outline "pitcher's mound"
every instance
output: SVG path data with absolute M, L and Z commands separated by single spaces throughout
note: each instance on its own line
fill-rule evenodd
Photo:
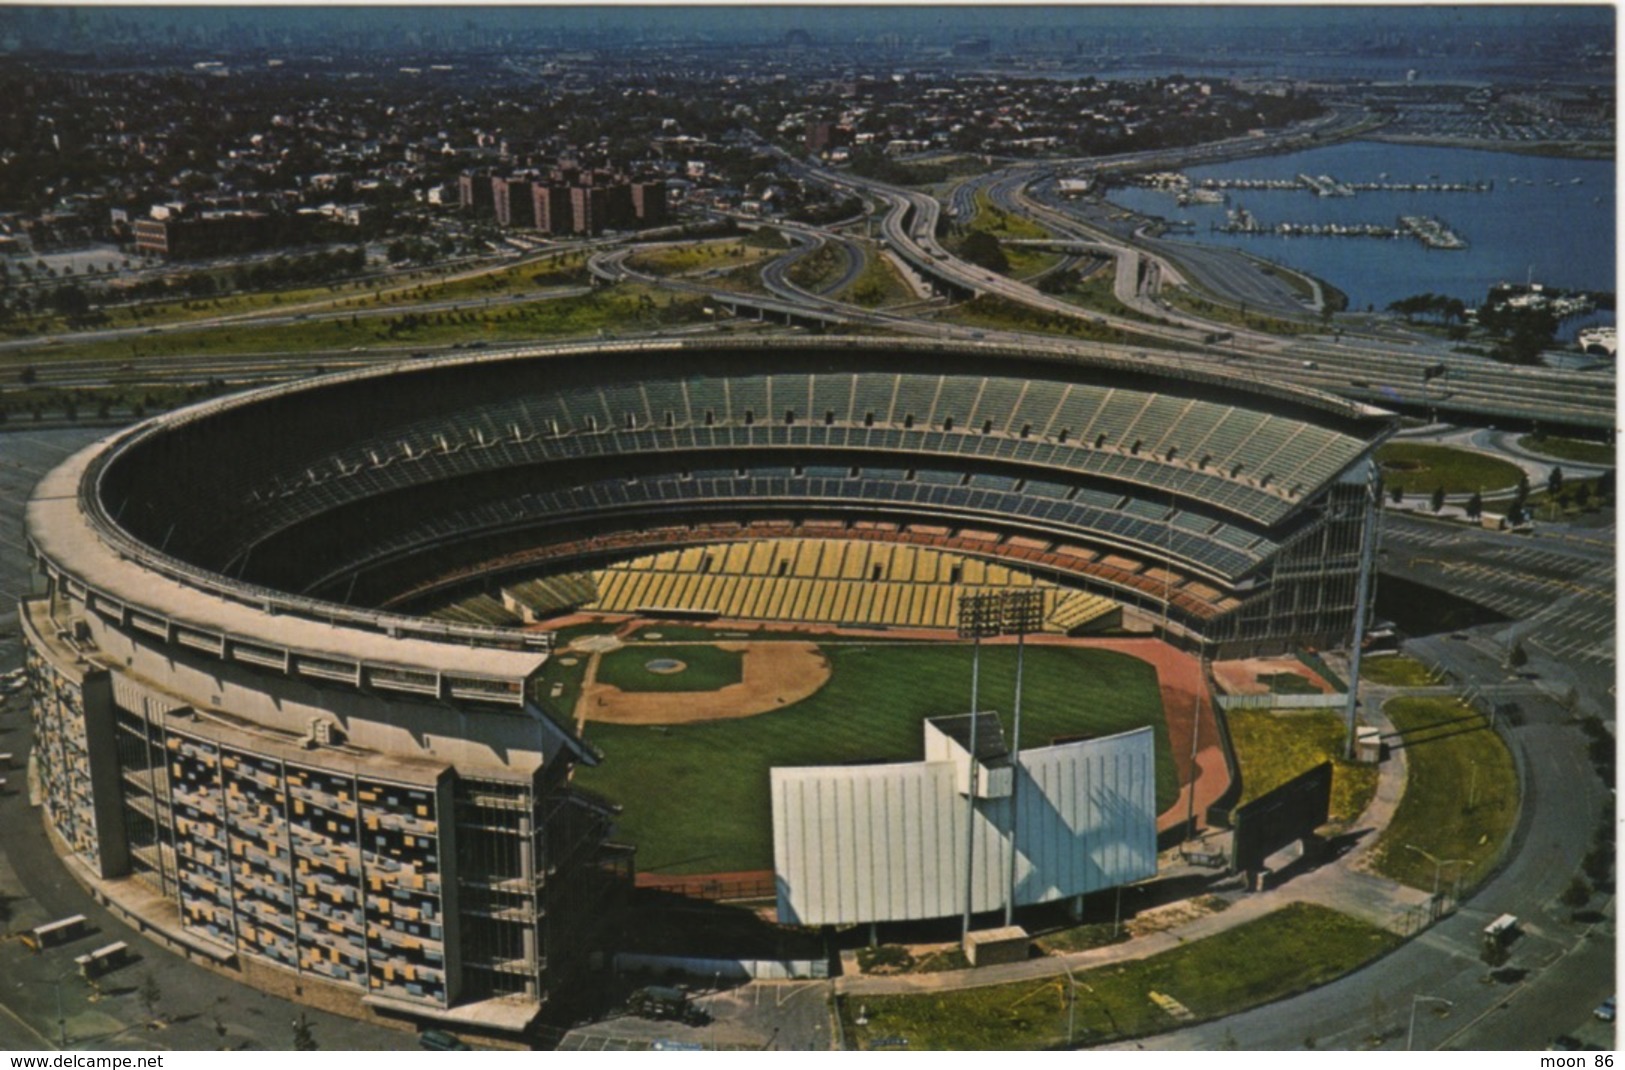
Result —
M 740 682 L 710 692 L 625 692 L 613 686 L 594 682 L 584 685 L 579 709 L 587 722 L 639 725 L 670 725 L 755 716 L 802 700 L 817 691 L 831 676 L 828 662 L 815 644 L 787 641 L 729 642 L 715 644 L 718 649 L 743 652 Z

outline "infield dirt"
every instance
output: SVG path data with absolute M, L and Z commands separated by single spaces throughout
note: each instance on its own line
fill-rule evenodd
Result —
M 708 692 L 627 692 L 595 680 L 599 654 L 593 654 L 577 709 L 578 718 L 585 722 L 631 725 L 672 725 L 750 717 L 800 701 L 818 691 L 830 677 L 830 663 L 813 643 L 771 641 L 767 642 L 722 642 L 715 644 L 721 650 L 744 652 L 741 682 Z M 639 644 L 655 655 L 660 649 L 658 644 Z

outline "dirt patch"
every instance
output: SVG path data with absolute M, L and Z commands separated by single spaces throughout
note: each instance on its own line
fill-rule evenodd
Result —
M 626 692 L 592 679 L 583 685 L 581 700 L 577 708 L 587 722 L 638 725 L 670 725 L 755 716 L 804 699 L 817 691 L 830 678 L 830 665 L 815 644 L 784 641 L 763 642 L 727 642 L 715 644 L 719 650 L 744 652 L 741 682 L 710 692 Z
M 1229 902 L 1219 897 L 1209 895 L 1181 901 L 1145 910 L 1124 922 L 1124 926 L 1134 938 L 1169 930 L 1228 908 Z
M 1332 693 L 1335 689 L 1317 674 L 1295 658 L 1255 658 L 1214 662 L 1212 666 L 1213 676 L 1224 693 L 1231 695 L 1264 695 L 1272 692 L 1266 677 L 1290 673 L 1306 681 L 1322 694 Z

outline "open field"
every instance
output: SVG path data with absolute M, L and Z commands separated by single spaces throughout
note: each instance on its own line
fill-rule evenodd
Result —
M 848 1037 L 856 1047 L 871 1048 L 881 1038 L 904 1038 L 908 1049 L 1040 1049 L 1097 1044 L 1173 1029 L 1180 1024 L 1149 998 L 1152 992 L 1175 998 L 1198 1020 L 1218 1017 L 1287 996 L 1335 978 L 1398 944 L 1398 936 L 1345 915 L 1313 904 L 1298 903 L 1219 934 L 1143 959 L 1076 973 L 1076 1004 L 1069 1014 L 1069 982 L 1065 975 L 1035 981 L 913 996 L 865 996 L 868 1024 L 859 1027 L 852 1018 L 857 1008 L 849 998 L 841 1008 Z M 1306 1022 L 1305 1036 L 1315 1033 L 1314 1023 Z
M 922 718 L 966 711 L 972 660 L 968 644 L 828 644 L 820 647 L 833 668 L 831 680 L 813 696 L 762 715 L 737 720 L 654 726 L 589 724 L 587 735 L 607 755 L 603 766 L 577 770 L 578 783 L 626 805 L 619 838 L 639 846 L 639 871 L 682 874 L 768 869 L 773 864 L 768 770 L 773 766 L 916 760 L 922 755 Z M 1031 748 L 1062 738 L 1109 735 L 1151 723 L 1156 728 L 1158 809 L 1167 808 L 1178 794 L 1155 667 L 1124 654 L 1075 647 L 1029 647 L 1023 697 L 1023 744 Z M 1010 646 L 989 646 L 982 651 L 980 707 L 998 711 L 1008 733 L 1016 651 Z M 664 648 L 638 647 L 637 654 L 646 659 Z
M 1557 459 L 1602 466 L 1616 464 L 1617 454 L 1615 448 L 1602 443 L 1552 436 L 1528 435 L 1519 438 L 1518 445 L 1522 448 Z
M 710 271 L 728 271 L 772 258 L 782 250 L 762 247 L 760 243 L 750 244 L 740 239 L 727 239 L 643 247 L 628 258 L 628 266 L 636 270 L 663 277 Z
M 1436 673 L 1415 659 L 1398 655 L 1387 657 L 1366 657 L 1361 664 L 1361 677 L 1364 681 L 1383 686 L 1406 687 L 1424 687 L 1438 685 L 1442 680 Z
M 994 294 L 983 294 L 970 300 L 954 305 L 939 317 L 943 320 L 968 326 L 1004 330 L 1019 330 L 1059 336 L 1129 345 L 1153 346 L 1168 351 L 1193 351 L 1196 347 L 1160 339 L 1083 319 L 1028 308 Z
M 885 255 L 878 249 L 866 245 L 864 267 L 855 281 L 837 296 L 867 309 L 914 300 L 914 294 Z
M 1373 867 L 1380 873 L 1420 889 L 1432 890 L 1436 867 L 1408 844 L 1441 859 L 1468 862 L 1462 887 L 1471 887 L 1485 878 L 1517 819 L 1520 789 L 1510 753 L 1480 714 L 1451 696 L 1403 696 L 1389 700 L 1383 708 L 1402 735 L 1409 768 L 1404 795 L 1393 819 L 1372 852 Z M 1442 875 L 1450 883 L 1463 866 L 1445 866 Z
M 624 285 L 611 290 L 545 300 L 513 300 L 497 306 L 472 305 L 463 309 L 387 316 L 345 317 L 270 325 L 249 322 L 65 346 L 45 346 L 14 350 L 0 357 L 0 364 L 46 366 L 56 356 L 82 359 L 159 361 L 166 357 L 208 355 L 224 356 L 295 352 L 325 352 L 443 345 L 473 341 L 491 343 L 587 336 L 602 330 L 644 329 L 703 320 L 701 299 L 683 298 L 642 287 Z
M 1342 761 L 1347 728 L 1339 714 L 1329 710 L 1295 711 L 1237 710 L 1225 715 L 1240 768 L 1243 790 L 1238 805 L 1259 797 L 1325 761 L 1332 760 L 1334 764 L 1330 812 L 1333 822 L 1350 822 L 1359 816 L 1370 802 L 1376 790 L 1377 772 L 1376 768 Z
M 1441 487 L 1449 494 L 1502 490 L 1518 485 L 1522 470 L 1512 463 L 1488 455 L 1446 446 L 1401 442 L 1390 442 L 1377 449 L 1376 457 L 1383 468 L 1383 480 L 1391 487 L 1397 484 L 1410 494 L 1428 494 Z

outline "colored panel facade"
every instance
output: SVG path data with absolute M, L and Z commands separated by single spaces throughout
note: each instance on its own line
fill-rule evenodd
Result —
M 44 794 L 43 805 L 53 826 L 72 850 L 93 865 L 97 863 L 101 846 L 96 824 L 87 730 L 84 691 L 80 681 L 52 667 L 30 648 L 25 671 L 31 687 L 35 774 Z

